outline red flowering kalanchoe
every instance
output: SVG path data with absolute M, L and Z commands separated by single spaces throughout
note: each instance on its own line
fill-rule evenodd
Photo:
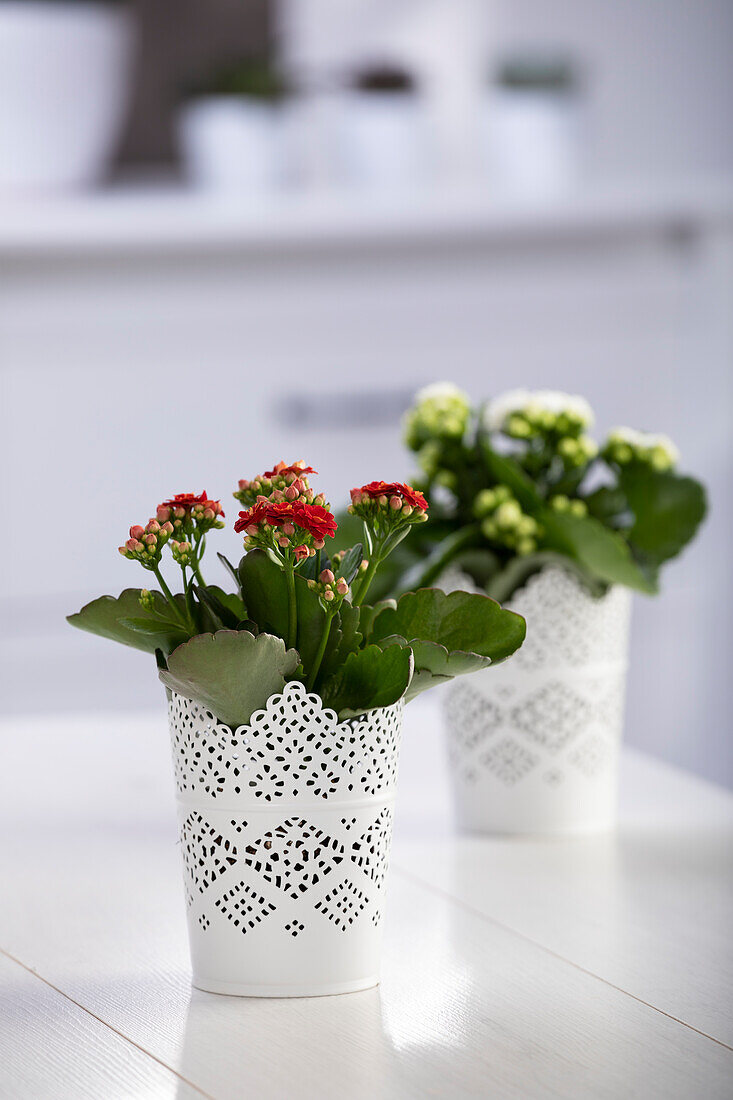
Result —
M 412 525 L 427 520 L 428 503 L 422 494 L 408 485 L 396 482 L 374 481 L 351 490 L 351 504 L 349 512 L 361 517 L 364 522 L 365 539 L 367 552 L 373 564 L 379 561 L 403 539 Z M 365 579 L 365 587 L 370 581 Z
M 250 480 L 240 479 L 234 497 L 247 507 L 251 507 L 261 498 L 277 503 L 285 501 L 290 502 L 301 501 L 325 506 L 325 500 L 322 495 L 315 496 L 308 479 L 308 475 L 318 473 L 310 466 L 306 465 L 303 460 L 289 465 L 281 461 L 272 468 Z
M 292 552 L 297 562 L 311 555 L 324 546 L 326 537 L 334 537 L 337 527 L 336 519 L 325 506 L 305 503 L 299 500 L 292 502 L 287 501 L 271 502 L 262 497 L 249 510 L 241 512 L 234 526 L 238 533 L 245 532 L 245 548 L 252 549 L 257 547 L 279 551 L 284 557 Z
M 200 535 L 213 528 L 222 529 L 225 515 L 219 501 L 209 499 L 205 490 L 199 495 L 190 492 L 176 495 L 172 498 L 164 501 L 157 507 L 157 518 L 160 523 L 171 522 L 177 534 L 190 534 L 196 529 Z

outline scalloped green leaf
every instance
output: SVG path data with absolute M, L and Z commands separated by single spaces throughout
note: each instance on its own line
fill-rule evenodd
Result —
M 384 648 L 392 645 L 409 646 L 413 653 L 415 668 L 406 696 L 406 702 L 410 701 L 422 692 L 460 675 L 471 673 L 486 668 L 492 663 L 491 658 L 475 653 L 456 651 L 449 652 L 443 645 L 428 641 L 414 640 L 409 643 L 399 636 L 393 636 L 382 640 L 379 644 Z
M 263 633 L 255 636 L 246 631 L 221 630 L 215 633 L 198 635 L 176 648 L 168 658 L 168 668 L 159 670 L 159 677 L 168 688 L 198 703 L 215 714 L 218 719 L 233 728 L 248 723 L 253 712 L 264 707 L 270 696 L 283 690 L 287 677 L 292 677 L 299 663 L 298 654 L 294 649 L 287 650 L 282 639 Z
M 458 591 L 447 594 L 438 589 L 428 588 L 405 594 L 398 600 L 396 608 L 385 608 L 375 619 L 367 642 L 375 642 L 393 635 L 398 635 L 406 639 L 409 645 L 414 640 L 437 643 L 450 652 L 473 653 L 490 658 L 493 664 L 508 657 L 520 647 L 526 634 L 526 624 L 522 617 L 502 607 L 495 601 L 486 596 Z
M 184 628 L 169 625 L 166 630 L 160 631 L 157 626 L 162 619 L 170 619 L 172 611 L 163 594 L 152 590 L 153 607 L 156 614 L 141 607 L 139 600 L 141 589 L 125 589 L 118 597 L 104 595 L 88 603 L 77 613 L 67 616 L 67 621 L 74 627 L 151 654 L 160 649 L 167 655 L 190 636 Z M 139 626 L 143 622 L 150 622 L 150 633 L 143 633 Z M 138 625 L 134 627 L 125 624 L 125 620 L 135 620 Z M 179 601 L 185 607 L 182 596 Z
M 546 541 L 554 543 L 554 548 L 566 553 L 597 578 L 610 584 L 621 584 L 648 594 L 656 594 L 658 586 L 633 559 L 629 545 L 621 535 L 589 516 L 579 517 L 566 513 L 556 513 L 548 509 L 542 517 Z
M 640 557 L 656 566 L 676 556 L 693 538 L 706 513 L 707 505 L 705 489 L 697 480 L 670 472 L 663 473 L 650 470 L 625 468 L 619 472 L 619 482 L 634 518 L 627 538 Z
M 383 649 L 373 644 L 350 654 L 337 672 L 326 680 L 321 689 L 321 695 L 325 705 L 335 710 L 341 718 L 355 717 L 369 710 L 392 705 L 404 696 L 409 686 L 413 671 L 413 655 L 409 647 L 391 646 Z

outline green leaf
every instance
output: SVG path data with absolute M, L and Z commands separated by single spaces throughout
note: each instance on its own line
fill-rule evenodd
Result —
M 357 651 L 363 641 L 363 637 L 360 631 L 360 621 L 362 608 L 354 606 L 345 600 L 341 605 L 339 612 L 334 616 L 327 646 L 316 683 L 316 688 L 329 676 L 335 673 L 351 652 Z
M 242 594 L 249 616 L 257 625 L 260 630 L 285 639 L 288 633 L 288 599 L 287 582 L 284 571 L 261 550 L 253 550 L 244 556 L 239 566 Z M 316 593 L 309 588 L 305 579 L 295 574 L 295 585 L 298 627 L 296 645 L 307 678 L 320 645 L 327 618 Z M 330 637 L 326 656 L 338 645 L 337 628 Z
M 487 596 L 462 592 L 445 593 L 437 589 L 421 589 L 416 592 L 403 595 L 399 600 L 395 609 L 386 608 L 375 618 L 368 642 L 375 642 L 393 635 L 398 635 L 406 639 L 409 645 L 414 640 L 427 641 L 442 645 L 450 652 L 474 653 L 489 658 L 495 663 L 508 657 L 520 647 L 525 637 L 526 625 L 522 617 L 502 607 Z
M 335 710 L 341 718 L 353 717 L 370 710 L 391 705 L 404 696 L 410 683 L 413 669 L 413 656 L 409 647 L 391 646 L 384 649 L 374 645 L 350 654 L 338 671 L 325 681 L 321 689 L 321 695 L 325 705 Z
M 336 578 L 343 578 L 350 586 L 357 573 L 360 564 L 364 557 L 362 544 L 358 543 L 348 550 L 347 550 L 335 574 Z
M 695 535 L 706 513 L 706 495 L 703 486 L 693 478 L 680 476 L 670 472 L 663 473 L 640 469 L 622 469 L 619 474 L 619 482 L 635 519 L 627 535 L 634 549 L 643 560 L 658 565 L 676 556 Z
M 653 594 L 658 590 L 656 585 L 633 559 L 629 546 L 621 535 L 607 528 L 597 520 L 589 516 L 579 517 L 566 513 L 555 513 L 547 509 L 541 521 L 545 529 L 545 541 L 550 542 L 557 549 L 568 554 L 596 577 L 610 584 L 621 584 L 648 594 Z
M 436 582 L 447 566 L 466 548 L 476 546 L 482 541 L 479 525 L 470 525 L 453 532 L 437 544 L 427 557 L 405 572 L 399 583 L 399 591 L 406 592 L 428 586 Z
M 224 628 L 236 629 L 238 623 L 246 617 L 247 613 L 244 603 L 238 594 L 227 593 L 217 586 L 194 586 L 193 590 L 199 601 L 207 605 L 209 609 L 218 619 Z
M 549 566 L 558 566 L 569 571 L 581 581 L 592 596 L 599 597 L 607 591 L 607 584 L 599 580 L 569 556 L 552 551 L 542 551 L 531 554 L 512 558 L 504 568 L 492 578 L 487 586 L 487 594 L 501 603 L 507 602 L 517 589 L 524 585 L 529 578 Z
M 149 618 L 138 617 L 120 619 L 119 624 L 123 627 L 138 633 L 159 637 L 169 635 L 172 629 L 175 633 L 180 630 L 179 625 L 168 620 L 157 620 Z
M 159 672 L 160 678 L 169 689 L 197 702 L 216 715 L 218 719 L 233 728 L 248 723 L 253 712 L 265 706 L 270 696 L 284 690 L 286 678 L 292 676 L 298 664 L 298 656 L 295 650 L 286 650 L 283 640 L 267 634 L 253 635 L 245 631 L 222 630 L 215 633 L 199 635 L 175 649 L 168 658 L 168 668 Z
M 413 653 L 415 665 L 415 670 L 406 695 L 406 702 L 410 701 L 422 692 L 431 688 L 442 682 L 446 682 L 458 675 L 466 674 L 486 668 L 491 664 L 491 659 L 476 653 L 456 651 L 450 652 L 443 646 L 433 642 L 414 640 L 409 643 L 397 635 L 382 640 L 379 644 L 384 648 L 393 645 L 409 646 Z
M 360 628 L 364 637 L 368 637 L 371 631 L 374 620 L 379 613 L 386 608 L 397 608 L 396 600 L 392 598 L 387 598 L 373 605 L 362 604 L 360 607 Z
M 227 570 L 234 581 L 238 592 L 240 585 L 240 581 L 238 572 L 234 565 L 221 553 L 217 551 L 217 556 L 224 567 Z
M 626 496 L 622 490 L 608 486 L 602 486 L 583 498 L 591 515 L 600 520 L 607 523 L 627 511 L 627 501 Z
M 166 632 L 143 633 L 138 629 L 123 625 L 123 620 L 142 620 L 154 624 L 172 615 L 171 608 L 162 593 L 153 590 L 152 595 L 154 612 L 143 609 L 139 601 L 141 589 L 126 589 L 116 598 L 109 595 L 102 596 L 87 604 L 77 613 L 67 617 L 67 621 L 75 627 L 152 654 L 159 648 L 166 655 L 189 637 L 188 631 L 181 626 L 168 625 Z
M 533 482 L 512 457 L 498 454 L 490 445 L 486 437 L 482 436 L 480 440 L 480 447 L 485 466 L 497 483 L 508 486 L 525 512 L 533 514 L 536 509 L 543 507 L 543 501 Z

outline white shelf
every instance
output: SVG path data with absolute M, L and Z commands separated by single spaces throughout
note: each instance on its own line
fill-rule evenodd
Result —
M 476 189 L 378 198 L 354 193 L 292 194 L 249 200 L 211 196 L 177 187 L 124 187 L 82 196 L 0 201 L 0 254 L 6 256 L 122 254 L 156 251 L 279 249 L 419 241 L 504 239 L 603 232 L 676 229 L 733 219 L 733 181 L 726 179 L 700 181 L 608 184 L 544 203 L 518 202 Z

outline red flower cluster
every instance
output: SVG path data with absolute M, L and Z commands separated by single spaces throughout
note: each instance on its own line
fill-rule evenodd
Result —
M 423 494 L 406 484 L 400 483 L 387 483 L 383 481 L 374 481 L 359 488 L 352 489 L 351 494 L 352 503 L 356 504 L 361 503 L 364 497 L 375 499 L 383 497 L 390 501 L 394 498 L 398 498 L 398 502 L 403 501 L 412 508 L 420 509 L 426 512 L 429 504 Z
M 265 471 L 263 475 L 266 478 L 271 479 L 277 476 L 285 478 L 291 475 L 299 477 L 311 474 L 318 474 L 314 468 L 307 466 L 301 461 L 288 466 L 282 461 L 275 465 L 274 469 Z
M 199 495 L 190 492 L 188 493 L 177 494 L 172 498 L 162 502 L 158 507 L 158 513 L 167 509 L 175 510 L 182 508 L 188 514 L 195 508 L 202 511 L 209 509 L 216 515 L 224 519 L 224 514 L 218 501 L 209 500 L 205 490 Z
M 303 501 L 270 503 L 261 499 L 251 509 L 239 513 L 239 517 L 234 526 L 235 531 L 239 533 L 266 523 L 274 527 L 296 526 L 309 534 L 318 542 L 323 542 L 327 536 L 334 537 L 337 526 L 335 518 L 325 507 L 303 503 Z

